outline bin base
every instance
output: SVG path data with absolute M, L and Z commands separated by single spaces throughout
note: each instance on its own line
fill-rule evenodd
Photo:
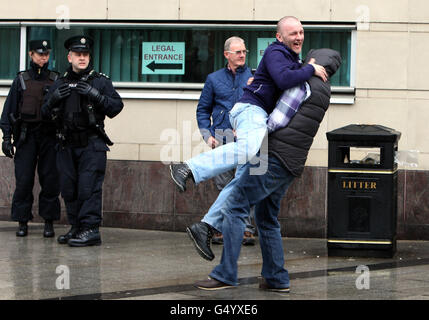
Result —
M 347 257 L 360 257 L 383 258 L 391 258 L 395 255 L 396 251 L 394 248 L 384 250 L 358 249 L 353 249 L 333 248 L 329 248 L 328 246 L 328 256 Z
M 396 251 L 396 236 L 394 239 L 386 240 L 387 244 L 372 244 L 368 242 L 377 242 L 377 240 L 367 241 L 363 240 L 335 240 L 331 239 L 327 241 L 328 256 L 356 257 L 362 257 L 391 258 L 395 255 Z M 363 241 L 360 244 L 359 241 Z

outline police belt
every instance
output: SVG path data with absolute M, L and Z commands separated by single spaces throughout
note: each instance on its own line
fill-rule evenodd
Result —
M 68 131 L 66 135 L 65 136 L 65 144 L 69 145 L 73 147 L 86 147 L 88 144 L 88 140 L 91 138 L 99 138 L 103 140 L 106 144 L 111 145 L 113 144 L 107 136 L 103 130 L 97 131 L 96 130 L 91 128 L 91 129 L 79 131 Z
M 88 140 L 91 138 L 98 137 L 98 134 L 97 134 L 91 130 L 86 130 L 82 131 L 68 131 L 65 137 L 65 144 L 69 145 L 73 147 L 86 147 L 88 144 Z

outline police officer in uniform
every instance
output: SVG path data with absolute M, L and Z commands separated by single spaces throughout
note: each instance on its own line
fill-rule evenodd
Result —
M 115 90 L 110 79 L 104 75 L 94 71 L 91 61 L 90 53 L 93 43 L 91 38 L 84 36 L 75 36 L 66 40 L 64 44 L 68 52 L 69 67 L 63 76 L 58 79 L 50 89 L 42 109 L 43 116 L 54 120 L 57 126 L 57 137 L 59 141 L 57 157 L 57 165 L 60 175 L 61 194 L 65 202 L 68 220 L 72 228 L 65 234 L 58 237 L 58 242 L 62 244 L 67 243 L 71 246 L 85 246 L 102 244 L 99 229 L 102 218 L 102 185 L 104 180 L 106 165 L 106 153 L 109 149 L 107 145 L 113 145 L 104 130 L 104 123 L 105 115 L 112 119 L 123 109 L 123 104 L 119 95 Z
M 59 74 L 48 69 L 49 54 L 51 49 L 49 40 L 34 40 L 29 42 L 30 67 L 27 71 L 19 72 L 13 82 L 4 106 L 0 122 L 0 126 L 3 132 L 2 151 L 7 157 L 14 158 L 16 186 L 13 196 L 11 213 L 12 221 L 19 221 L 19 228 L 15 235 L 22 237 L 26 236 L 28 232 L 28 221 L 32 219 L 33 189 L 36 165 L 41 189 L 39 196 L 39 215 L 45 220 L 44 237 L 54 237 L 53 220 L 60 220 L 59 180 L 56 168 L 55 135 L 55 127 L 52 122 L 42 120 L 41 113 L 41 108 L 44 96 Z

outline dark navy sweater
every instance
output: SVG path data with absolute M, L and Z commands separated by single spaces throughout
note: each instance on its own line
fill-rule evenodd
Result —
M 284 90 L 294 87 L 310 79 L 314 73 L 314 67 L 311 65 L 302 66 L 298 55 L 282 43 L 277 40 L 267 47 L 256 71 L 253 82 L 244 88 L 243 96 L 238 102 L 248 103 L 259 106 L 265 110 L 269 115 L 275 107 L 276 102 Z

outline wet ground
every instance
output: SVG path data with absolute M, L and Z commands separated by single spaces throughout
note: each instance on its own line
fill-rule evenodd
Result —
M 216 258 L 211 262 L 203 260 L 197 253 L 185 232 L 170 232 L 109 228 L 101 228 L 103 245 L 94 247 L 74 248 L 56 243 L 56 238 L 42 238 L 43 225 L 35 223 L 29 225 L 28 237 L 20 238 L 15 236 L 16 223 L 0 221 L 0 300 L 76 299 L 93 300 L 214 300 L 390 300 L 429 300 L 429 241 L 399 241 L 396 255 L 392 258 L 371 258 L 327 257 L 326 239 L 283 238 L 286 257 L 286 267 L 290 273 L 291 289 L 289 295 L 258 290 L 258 279 L 261 269 L 261 254 L 259 245 L 242 247 L 239 263 L 239 287 L 211 292 L 200 290 L 192 286 L 195 281 L 205 279 L 215 265 L 220 261 L 222 245 L 212 245 Z M 67 226 L 55 225 L 56 236 L 69 231 Z

